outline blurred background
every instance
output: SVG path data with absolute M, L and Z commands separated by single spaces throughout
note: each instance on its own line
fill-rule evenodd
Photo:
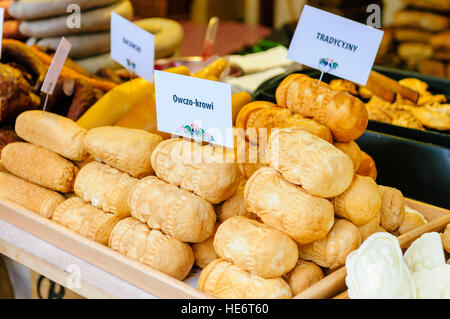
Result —
M 449 17 L 448 4 L 447 0 L 437 1 L 393 0 L 386 1 L 364 0 L 169 0 L 132 0 L 136 16 L 141 17 L 159 16 L 177 20 L 181 23 L 184 31 L 184 40 L 178 52 L 179 56 L 188 56 L 201 55 L 203 41 L 206 31 L 206 25 L 211 17 L 218 16 L 222 22 L 219 27 L 214 53 L 220 55 L 226 55 L 238 52 L 248 46 L 256 45 L 262 39 L 267 38 L 283 45 L 288 46 L 304 4 L 308 4 L 365 24 L 370 14 L 366 8 L 371 4 L 376 4 L 380 6 L 382 27 L 386 33 L 376 64 L 386 65 L 403 69 L 415 70 L 425 74 L 443 77 L 450 77 L 449 58 L 450 48 L 434 48 L 428 42 L 433 35 L 445 32 L 448 27 L 440 28 L 405 22 L 395 18 L 397 13 L 407 11 L 417 11 L 430 14 L 425 18 L 438 19 L 442 16 Z M 255 50 L 261 50 L 256 46 Z

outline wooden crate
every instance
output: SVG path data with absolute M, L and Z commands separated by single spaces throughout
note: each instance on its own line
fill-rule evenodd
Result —
M 108 247 L 81 236 L 70 230 L 54 222 L 9 202 L 2 200 L 0 203 L 0 218 L 11 224 L 48 242 L 53 245 L 70 253 L 92 264 L 97 267 L 110 273 L 152 294 L 161 298 L 211 298 L 209 296 L 183 282 L 173 278 L 148 266 L 140 263 L 115 251 Z
M 7 201 L 1 200 L 0 205 L 0 218 L 11 224 L 48 242 L 53 245 L 70 253 L 154 295 L 161 298 L 213 298 L 184 282 L 178 280 L 138 262 L 115 251 L 110 248 L 83 237 L 60 225 Z M 430 223 L 404 235 L 405 243 L 411 242 L 426 232 L 442 230 L 444 224 L 450 223 L 450 211 L 437 207 L 411 200 L 407 200 L 407 205 L 421 212 Z M 332 298 L 345 290 L 345 267 L 342 267 L 308 289 L 296 296 L 295 298 Z M 445 221 L 440 220 L 440 225 L 433 222 L 443 216 L 447 216 Z

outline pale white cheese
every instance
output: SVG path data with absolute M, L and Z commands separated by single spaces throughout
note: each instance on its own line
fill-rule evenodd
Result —
M 430 270 L 440 266 L 445 265 L 445 257 L 442 243 L 440 235 L 435 232 L 423 234 L 419 239 L 415 240 L 404 254 L 404 259 L 409 268 L 412 273 L 418 272 L 424 270 Z
M 346 260 L 347 274 L 346 281 L 349 297 L 353 299 L 377 299 L 381 298 L 402 299 L 416 298 L 416 287 L 411 274 L 403 258 L 403 255 L 396 237 L 385 232 L 372 235 L 363 243 L 359 249 L 348 255 Z
M 450 265 L 445 264 L 429 270 L 424 270 L 417 272 L 413 273 L 413 277 L 417 288 L 417 299 L 450 299 Z

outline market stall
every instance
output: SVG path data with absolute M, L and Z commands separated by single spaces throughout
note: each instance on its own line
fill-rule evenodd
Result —
M 349 66 L 321 56 L 316 67 L 301 63 L 305 49 L 288 27 L 268 35 L 270 28 L 211 19 L 208 26 L 193 26 L 192 21 L 177 21 L 163 17 L 151 17 L 134 14 L 132 1 L 41 1 L 8 2 L 6 19 L 15 19 L 20 36 L 4 34 L 0 64 L 0 146 L 0 253 L 48 279 L 54 293 L 53 282 L 85 298 L 292 299 L 450 298 L 450 148 L 449 79 L 402 70 L 372 64 L 390 34 L 350 21 L 340 21 L 367 31 L 367 42 L 382 42 L 373 50 L 373 59 L 354 60 L 358 70 L 347 73 L 337 73 Z M 140 54 L 149 46 L 155 54 L 149 77 L 140 60 L 124 48 Z M 228 41 L 234 41 L 230 30 L 237 30 L 253 40 L 245 47 L 235 40 L 232 52 L 225 52 Z M 75 14 L 65 10 L 74 3 L 78 6 L 82 27 L 74 29 L 65 22 Z M 336 10 L 328 10 L 360 19 L 361 10 L 350 10 L 337 0 Z M 433 33 L 430 46 L 446 41 L 446 25 Z M 189 46 L 196 41 L 198 56 L 178 56 Z M 400 23 L 398 17 L 412 10 L 410 6 L 396 15 L 397 31 L 412 24 Z M 437 44 L 433 61 L 444 57 L 445 45 Z M 344 42 L 324 35 L 317 45 Z M 441 21 L 450 19 L 444 5 L 438 9 Z M 125 28 L 143 36 L 139 40 L 121 33 Z M 353 54 L 358 46 L 345 41 L 346 54 Z M 330 22 L 334 23 L 328 12 L 311 8 Z M 404 1 L 415 9 L 423 7 L 420 1 Z M 67 58 L 61 54 L 64 42 L 68 43 Z M 202 122 L 219 123 L 214 128 L 202 126 Z M 202 42 L 194 32 L 187 35 L 182 32 L 200 30 Z M 367 68 L 367 81 L 357 80 Z M 428 62 L 416 60 L 419 71 Z M 430 24 L 441 22 L 430 16 Z

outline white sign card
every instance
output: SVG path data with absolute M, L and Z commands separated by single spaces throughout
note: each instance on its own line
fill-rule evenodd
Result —
M 231 84 L 212 81 L 160 71 L 155 71 L 155 91 L 156 101 L 157 123 L 158 130 L 168 133 L 231 148 L 234 147 L 232 128 Z
M 4 8 L 0 8 L 0 59 L 2 55 L 2 47 L 3 31 L 4 14 Z
M 111 14 L 111 57 L 120 64 L 132 72 L 152 83 L 153 82 L 153 78 L 155 46 L 155 39 L 154 35 L 140 28 L 131 22 L 117 14 L 113 12 Z
M 365 86 L 370 73 L 384 32 L 369 26 L 305 5 L 298 24 L 288 52 L 288 58 L 292 60 L 305 65 L 357 83 Z
M 66 39 L 63 36 L 55 53 L 52 61 L 41 89 L 41 91 L 49 95 L 52 95 L 58 79 L 72 46 L 70 42 Z

